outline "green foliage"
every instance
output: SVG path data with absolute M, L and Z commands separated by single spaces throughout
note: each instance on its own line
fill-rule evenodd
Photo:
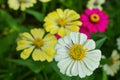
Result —
M 49 63 L 45 61 L 44 62 L 38 61 L 33 61 L 32 59 L 22 60 L 20 57 L 20 52 L 22 51 L 16 51 L 16 41 L 19 35 L 19 33 L 27 31 L 28 32 L 33 28 L 38 28 L 43 26 L 45 16 L 50 12 L 54 11 L 58 8 L 66 9 L 67 8 L 72 9 L 79 13 L 80 14 L 84 13 L 84 8 L 85 10 L 86 6 L 88 0 L 51 0 L 51 1 L 47 3 L 43 3 L 39 2 L 34 5 L 34 7 L 27 9 L 24 11 L 23 12 L 19 10 L 17 11 L 15 11 L 9 8 L 7 2 L 9 0 L 0 0 L 0 80 L 120 80 L 120 78 L 119 73 L 120 75 L 120 69 L 118 73 L 113 77 L 108 76 L 105 71 L 101 68 L 99 68 L 90 76 L 88 76 L 84 78 L 79 78 L 79 76 L 74 77 L 76 76 L 70 77 L 65 75 L 61 73 L 60 72 L 59 68 L 57 67 L 57 63 L 54 61 L 50 63 Z M 102 59 L 101 61 L 101 65 L 103 65 L 109 62 L 108 56 L 109 58 L 111 54 L 113 49 L 117 49 L 116 40 L 116 38 L 120 36 L 120 4 L 119 0 L 106 0 L 106 2 L 103 6 L 103 10 L 109 15 L 109 25 L 107 31 L 104 33 L 102 33 L 92 34 L 92 38 L 96 41 L 96 45 L 97 49 L 101 49 L 102 50 L 102 54 L 106 56 L 108 58 L 106 59 Z

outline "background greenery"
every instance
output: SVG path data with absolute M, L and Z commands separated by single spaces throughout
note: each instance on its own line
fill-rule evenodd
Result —
M 36 28 L 43 27 L 43 20 L 46 15 L 50 12 L 54 11 L 58 8 L 66 9 L 67 8 L 72 9 L 79 13 L 79 14 L 84 13 L 84 8 L 85 10 L 86 6 L 88 0 L 51 0 L 51 2 L 45 3 L 41 3 L 39 0 L 34 6 L 34 7 L 28 9 L 22 12 L 21 10 L 15 11 L 13 10 L 8 7 L 7 0 L 0 0 L 0 80 L 120 80 L 120 69 L 119 72 L 113 77 L 107 76 L 105 72 L 100 68 L 96 69 L 92 75 L 88 77 L 81 79 L 78 77 L 69 77 L 64 75 L 59 72 L 59 70 L 56 65 L 56 62 L 54 61 L 50 63 L 46 62 L 39 62 L 41 61 L 35 62 L 30 59 L 24 60 L 20 59 L 20 52 L 16 51 L 16 40 L 18 36 L 19 33 L 24 32 L 36 27 Z M 119 0 L 106 0 L 106 2 L 103 6 L 103 10 L 109 15 L 109 23 L 110 21 L 107 31 L 104 33 L 102 33 L 92 34 L 92 38 L 96 41 L 97 45 L 97 48 L 99 48 L 102 50 L 102 54 L 108 57 L 111 55 L 113 49 L 117 49 L 116 42 L 116 38 L 120 36 L 120 4 Z M 103 64 L 107 61 L 102 59 L 101 64 Z

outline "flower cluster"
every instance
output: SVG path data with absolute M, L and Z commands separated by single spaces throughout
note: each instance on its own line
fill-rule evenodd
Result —
M 55 60 L 59 69 L 62 74 L 66 74 L 68 76 L 78 76 L 81 78 L 92 75 L 95 70 L 99 67 L 102 54 L 101 50 L 100 49 L 96 49 L 96 45 L 95 41 L 91 38 L 91 33 L 95 34 L 96 33 L 102 33 L 106 31 L 108 27 L 109 20 L 108 19 L 108 15 L 102 10 L 102 6 L 101 5 L 106 1 L 104 0 L 92 0 L 88 1 L 88 2 L 86 10 L 85 8 L 85 13 L 78 14 L 76 11 L 70 9 L 66 9 L 64 10 L 59 8 L 52 12 L 47 14 L 44 19 L 43 29 L 39 28 L 35 28 L 30 30 L 30 33 L 28 32 L 21 33 L 17 41 L 17 50 L 23 50 L 19 56 L 23 59 L 27 59 L 31 56 L 34 61 L 39 61 L 43 62 L 43 61 L 47 60 L 47 62 L 51 62 Z M 113 53 L 110 58 L 110 62 L 105 64 L 103 64 L 103 68 L 106 72 L 109 75 L 114 76 L 117 71 L 119 70 L 120 62 L 119 58 L 120 58 L 119 53 L 118 55 L 117 51 L 113 51 Z M 18 10 L 19 8 L 23 11 L 27 8 L 32 7 L 37 1 L 35 0 L 8 0 L 9 7 L 15 9 L 13 10 Z M 39 0 L 39 1 L 44 2 L 51 1 L 49 0 Z M 117 46 L 120 46 L 119 42 Z M 118 38 L 117 41 L 119 41 L 120 42 Z

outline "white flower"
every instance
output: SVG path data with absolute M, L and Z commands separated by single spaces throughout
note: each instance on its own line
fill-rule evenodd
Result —
M 118 50 L 120 50 L 120 36 L 118 39 L 117 37 L 117 42 Z
M 79 75 L 82 78 L 86 76 L 88 76 L 92 74 L 95 69 L 99 66 L 101 57 L 101 51 L 99 50 L 95 50 L 95 43 L 92 39 L 88 39 L 87 41 L 87 36 L 85 34 L 77 32 L 71 32 L 70 35 L 64 36 L 66 37 L 60 38 L 58 41 L 58 45 L 57 43 L 55 47 L 56 51 L 55 60 L 58 61 L 58 64 L 57 64 L 60 69 L 60 72 L 69 76 L 75 76 Z
M 102 6 L 101 5 L 105 3 L 105 0 L 89 0 L 87 4 L 87 8 L 91 9 L 95 8 L 99 8 L 98 9 L 102 10 Z
M 36 1 L 37 0 L 8 0 L 8 3 L 9 7 L 15 10 L 18 10 L 20 7 L 20 10 L 24 11 L 25 9 L 33 6 L 34 3 L 35 5 Z
M 108 75 L 114 76 L 116 74 L 120 67 L 120 62 L 119 58 L 120 60 L 120 56 L 117 51 L 118 50 L 113 50 L 111 57 L 110 56 L 111 62 L 109 63 L 104 65 L 103 68 L 106 72 Z
M 49 0 L 38 0 L 44 3 L 51 1 Z

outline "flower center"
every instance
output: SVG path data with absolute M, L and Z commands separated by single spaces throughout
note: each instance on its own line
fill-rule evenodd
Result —
M 23 3 L 25 1 L 23 0 L 19 0 L 20 3 Z
M 100 21 L 100 18 L 98 14 L 93 14 L 91 15 L 90 16 L 90 21 L 96 23 Z
M 65 26 L 66 22 L 66 19 L 65 18 L 61 18 L 58 20 L 58 24 L 61 26 Z
M 81 60 L 85 57 L 87 48 L 83 48 L 83 45 L 79 44 L 74 44 L 70 49 L 70 55 L 73 59 L 77 60 Z
M 41 47 L 44 43 L 42 39 L 36 38 L 33 43 L 35 43 L 33 44 L 37 47 Z

